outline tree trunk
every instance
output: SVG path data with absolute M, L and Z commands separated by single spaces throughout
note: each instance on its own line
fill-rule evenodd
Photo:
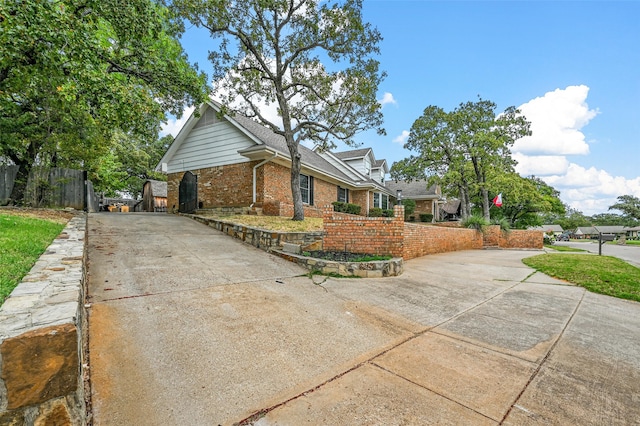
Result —
M 489 200 L 488 191 L 485 187 L 481 188 L 482 205 L 483 211 L 483 216 L 485 220 L 490 221 L 490 207 Z
M 14 183 L 11 194 L 9 198 L 9 204 L 14 205 L 24 205 L 24 197 L 26 189 L 27 183 L 31 168 L 29 164 L 24 163 L 22 164 L 16 164 L 19 166 Z
M 294 141 L 293 145 L 288 143 L 289 150 L 291 157 L 291 188 L 294 207 L 294 214 L 291 220 L 300 221 L 304 220 L 304 211 L 300 185 L 300 180 L 301 156 L 298 150 L 298 146 Z

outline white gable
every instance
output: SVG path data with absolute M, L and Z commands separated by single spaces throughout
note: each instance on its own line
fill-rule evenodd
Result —
M 247 162 L 251 160 L 239 154 L 238 151 L 257 145 L 250 138 L 225 119 L 218 118 L 212 108 L 207 108 L 198 121 L 182 142 L 168 163 L 167 172 L 172 173 L 198 169 Z

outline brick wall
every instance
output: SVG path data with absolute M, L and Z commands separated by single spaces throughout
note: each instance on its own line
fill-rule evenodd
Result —
M 501 238 L 500 247 L 505 248 L 518 248 L 543 249 L 543 237 L 542 233 L 538 231 L 516 230 L 512 230 Z
M 252 169 L 258 162 L 250 162 L 192 170 L 198 179 L 198 201 L 200 208 L 233 207 L 249 206 L 253 200 L 253 184 Z M 169 173 L 167 181 L 167 206 L 169 211 L 177 210 L 178 204 L 179 184 L 185 172 Z M 261 183 L 262 177 L 259 172 L 257 182 Z M 258 190 L 258 195 L 262 194 Z
M 416 200 L 416 207 L 413 214 L 416 218 L 418 221 L 420 213 L 421 214 L 431 214 L 433 213 L 432 204 L 433 204 L 432 200 Z
M 325 234 L 323 249 L 329 251 L 347 251 L 355 253 L 363 253 L 381 255 L 391 255 L 395 257 L 402 257 L 404 222 L 403 218 L 404 210 L 401 205 L 394 208 L 396 217 L 390 218 L 375 218 L 334 212 L 332 206 L 326 206 L 323 217 Z
M 403 258 L 406 260 L 430 254 L 473 249 L 479 249 L 483 247 L 483 238 L 482 233 L 471 229 L 446 227 L 440 227 L 427 225 L 408 223 L 404 223 L 403 252 Z
M 361 206 L 361 215 L 367 215 L 369 210 L 373 204 L 373 194 L 366 190 L 361 190 L 357 191 L 350 191 L 349 202 Z M 369 205 L 367 209 L 367 195 L 369 192 Z
M 264 188 L 264 201 L 262 202 L 263 214 L 267 215 L 282 216 L 293 216 L 293 201 L 291 193 L 290 174 L 290 169 L 286 167 L 273 163 L 267 163 L 263 168 L 263 173 L 264 185 L 258 188 Z M 322 209 L 316 206 L 328 205 L 337 200 L 337 186 L 320 179 L 314 176 L 314 194 L 313 205 L 305 205 L 304 209 L 306 217 L 322 217 Z

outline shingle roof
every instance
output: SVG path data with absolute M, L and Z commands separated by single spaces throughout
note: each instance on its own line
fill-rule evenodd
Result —
M 623 233 L 627 232 L 624 226 L 596 226 L 594 227 L 597 233 L 598 232 L 605 234 L 614 234 Z
M 377 168 L 382 167 L 382 165 L 387 161 L 384 159 L 380 160 L 376 160 L 373 165 L 373 168 Z
M 594 227 L 578 227 L 576 231 L 576 234 L 581 235 L 589 235 L 596 234 L 597 232 Z
M 146 181 L 150 183 L 152 194 L 155 197 L 167 197 L 167 182 L 154 180 L 148 180 Z
M 538 226 L 530 228 L 528 229 L 533 230 L 537 230 L 547 232 L 560 232 L 560 233 L 564 231 L 562 227 L 560 225 L 552 224 L 545 224 L 547 225 Z
M 458 214 L 460 208 L 461 202 L 462 201 L 455 199 L 451 199 L 453 200 L 449 200 L 440 206 L 441 210 L 451 215 Z
M 435 185 L 427 186 L 427 182 L 424 180 L 413 181 L 411 182 L 390 180 L 385 182 L 385 186 L 390 190 L 394 192 L 398 190 L 402 190 L 402 198 L 407 199 L 437 199 L 441 196 L 436 192 L 437 186 Z
M 353 150 L 339 152 L 333 153 L 336 157 L 342 160 L 344 159 L 355 158 L 364 157 L 370 150 L 371 152 L 371 148 L 367 147 L 365 148 L 364 148 Z

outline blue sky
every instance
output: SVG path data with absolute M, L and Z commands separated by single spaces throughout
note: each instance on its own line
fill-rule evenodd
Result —
M 586 214 L 604 213 L 620 194 L 640 195 L 640 2 L 632 1 L 581 2 L 577 1 L 553 2 L 499 1 L 495 2 L 364 0 L 363 18 L 379 29 L 384 39 L 381 45 L 380 66 L 388 75 L 379 88 L 379 99 L 385 99 L 383 110 L 387 136 L 379 136 L 372 132 L 363 133 L 357 139 L 364 146 L 372 146 L 377 159 L 386 158 L 389 165 L 411 154 L 402 147 L 412 124 L 427 106 L 434 105 L 450 110 L 463 102 L 476 100 L 478 96 L 496 102 L 500 111 L 511 105 L 520 107 L 532 123 L 533 135 L 531 139 L 518 141 L 514 147 L 514 156 L 520 163 L 517 169 L 523 175 L 536 174 L 559 190 L 563 201 Z M 207 51 L 215 45 L 205 32 L 190 28 L 181 41 L 191 60 L 210 75 Z M 185 118 L 167 123 L 166 131 L 176 135 Z

